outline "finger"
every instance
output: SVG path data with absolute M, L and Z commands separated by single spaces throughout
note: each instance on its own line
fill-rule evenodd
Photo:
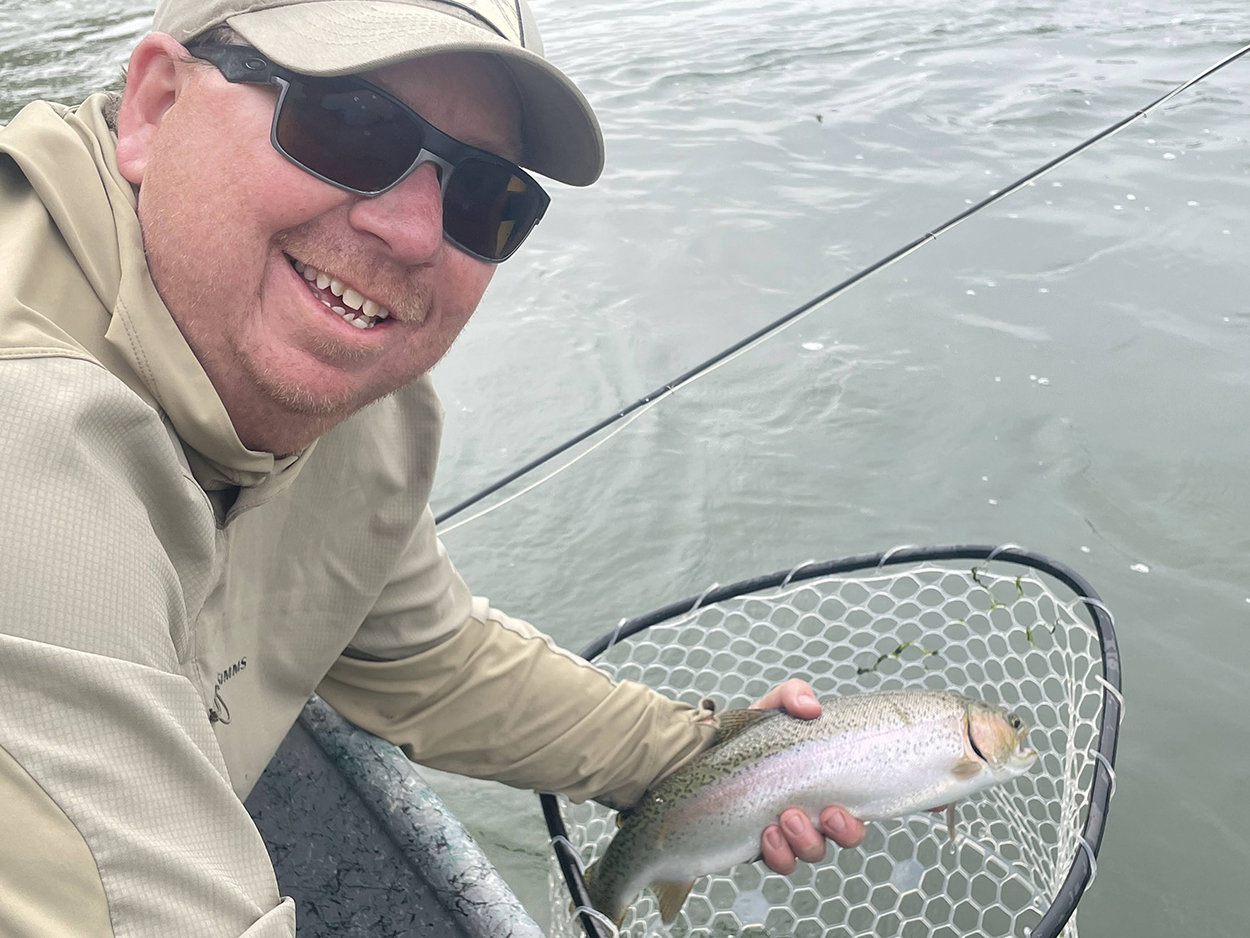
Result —
M 789 680 L 774 688 L 753 704 L 751 708 L 760 709 L 781 707 L 790 715 L 805 719 L 812 719 L 820 714 L 821 708 L 812 688 L 806 681 L 795 678 Z
M 779 827 L 774 824 L 765 829 L 761 836 L 761 855 L 766 865 L 775 872 L 785 875 L 793 873 L 796 867 L 795 857 Z
M 750 705 L 749 709 L 768 709 L 781 706 L 781 687 L 784 685 L 778 685 L 770 690 L 760 698 Z
M 841 847 L 848 848 L 857 846 L 863 841 L 865 834 L 865 828 L 861 821 L 851 815 L 841 807 L 831 806 L 824 809 L 820 815 L 821 827 L 825 834 Z
M 826 842 L 824 834 L 816 829 L 803 811 L 795 808 L 785 810 L 780 817 L 781 828 L 790 849 L 797 858 L 810 863 L 818 862 L 824 858 L 826 851 Z

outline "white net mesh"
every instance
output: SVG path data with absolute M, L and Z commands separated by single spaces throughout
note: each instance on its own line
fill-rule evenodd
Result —
M 924 815 L 873 823 L 859 849 L 831 850 L 822 864 L 802 864 L 790 877 L 777 876 L 757 862 L 699 880 L 675 923 L 662 926 L 653 894 L 645 890 L 621 924 L 621 935 L 725 938 L 883 936 L 954 938 L 1028 935 L 1056 893 L 1079 847 L 1094 768 L 1102 694 L 1101 645 L 1077 600 L 1061 598 L 1036 571 L 995 560 L 987 569 L 965 561 L 828 577 L 728 600 L 644 630 L 616 644 L 595 662 L 618 678 L 640 681 L 691 704 L 708 695 L 721 707 L 745 707 L 787 677 L 805 677 L 821 696 L 905 687 L 947 689 L 1011 708 L 1033 726 L 1029 741 L 1041 756 L 1029 774 L 958 805 L 958 843 L 950 846 L 942 816 Z M 584 866 L 603 853 L 616 830 L 613 812 L 594 804 L 572 805 L 560 799 L 568 835 Z M 550 876 L 552 936 L 578 938 L 584 933 L 570 913 L 569 892 L 553 859 Z M 1063 935 L 1076 938 L 1075 916 Z

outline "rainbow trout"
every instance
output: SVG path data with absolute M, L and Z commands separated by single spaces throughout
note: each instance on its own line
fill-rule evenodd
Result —
M 601 858 L 585 871 L 586 886 L 594 906 L 619 924 L 634 898 L 648 885 L 656 893 L 663 922 L 672 922 L 697 878 L 759 857 L 760 832 L 790 806 L 803 808 L 819 830 L 818 815 L 828 805 L 838 804 L 863 821 L 879 820 L 942 807 L 1025 773 L 1038 755 L 1024 746 L 1029 727 L 1011 712 L 953 693 L 923 690 L 901 690 L 822 698 L 822 715 L 812 720 L 797 719 L 780 710 L 725 710 L 718 718 L 720 734 L 715 745 L 649 789 L 636 807 L 618 817 L 620 829 Z M 952 810 L 947 816 L 954 837 Z

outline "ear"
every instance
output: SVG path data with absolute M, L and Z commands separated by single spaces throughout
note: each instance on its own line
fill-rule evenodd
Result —
M 151 33 L 144 37 L 132 52 L 126 74 L 126 84 L 118 116 L 118 141 L 115 158 L 122 175 L 133 184 L 140 185 L 152 155 L 159 125 L 165 114 L 181 94 L 189 79 L 185 61 L 187 54 L 186 49 L 167 34 Z

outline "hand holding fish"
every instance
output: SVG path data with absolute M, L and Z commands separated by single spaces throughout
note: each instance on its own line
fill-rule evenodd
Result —
M 633 809 L 618 814 L 619 830 L 603 854 L 583 873 L 591 904 L 619 924 L 637 895 L 648 885 L 655 895 L 662 921 L 673 921 L 698 877 L 764 856 L 772 868 L 784 874 L 794 869 L 795 857 L 819 859 L 826 848 L 815 824 L 844 846 L 856 845 L 863 836 L 862 820 L 880 820 L 933 809 L 1018 777 L 1032 766 L 1038 754 L 1024 745 L 1030 728 L 1011 711 L 951 692 L 926 689 L 889 690 L 808 701 L 812 688 L 800 681 L 787 681 L 746 710 L 724 710 L 716 714 L 718 737 L 713 746 L 652 786 Z M 804 817 L 808 828 L 788 833 L 792 809 Z M 854 823 L 840 830 L 843 819 Z
M 780 824 L 767 826 L 761 834 L 760 850 L 764 863 L 775 872 L 786 876 L 795 871 L 797 858 L 809 862 L 820 862 L 826 854 L 826 837 L 845 848 L 858 846 L 866 833 L 863 824 L 838 805 L 824 807 L 819 816 L 821 830 L 817 830 L 803 810 L 796 807 L 785 810 L 779 817 Z M 802 719 L 814 719 L 821 714 L 821 706 L 811 686 L 805 681 L 795 678 L 782 683 L 751 705 L 751 709 L 767 709 L 780 708 L 790 715 Z

